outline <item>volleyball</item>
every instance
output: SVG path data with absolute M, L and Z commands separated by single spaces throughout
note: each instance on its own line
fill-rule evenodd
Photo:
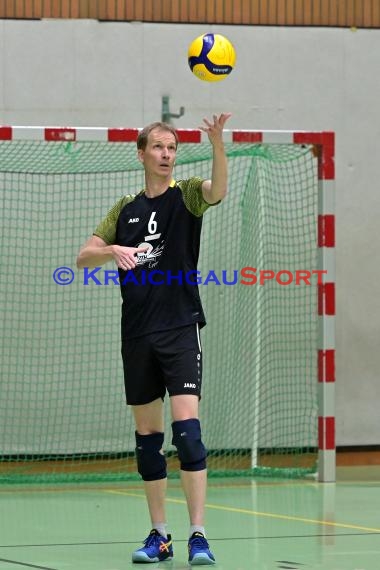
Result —
M 193 40 L 188 49 L 188 62 L 191 70 L 196 77 L 203 81 L 214 82 L 223 80 L 229 75 L 234 67 L 236 59 L 236 55 L 235 50 L 231 42 L 225 37 L 219 34 L 208 33 L 200 36 Z

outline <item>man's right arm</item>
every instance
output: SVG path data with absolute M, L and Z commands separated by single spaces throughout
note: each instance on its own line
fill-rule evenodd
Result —
M 126 271 L 135 268 L 137 260 L 136 255 L 138 253 L 146 252 L 148 248 L 146 247 L 139 247 L 139 248 L 120 246 L 115 244 L 109 245 L 101 238 L 95 235 L 93 235 L 81 248 L 76 261 L 77 267 L 80 269 L 85 267 L 92 268 L 101 266 L 109 261 L 114 260 L 117 266 Z
M 85 267 L 92 268 L 100 266 L 113 259 L 112 249 L 114 246 L 107 244 L 104 240 L 97 236 L 93 235 L 87 241 L 80 250 L 76 262 L 78 268 L 81 269 Z

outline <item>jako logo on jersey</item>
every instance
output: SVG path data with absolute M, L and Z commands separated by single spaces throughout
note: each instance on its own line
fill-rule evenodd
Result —
M 196 387 L 197 386 L 193 383 L 184 383 L 184 388 L 190 388 L 195 389 Z
M 129 223 L 135 223 L 139 222 L 139 218 L 130 218 L 128 222 Z

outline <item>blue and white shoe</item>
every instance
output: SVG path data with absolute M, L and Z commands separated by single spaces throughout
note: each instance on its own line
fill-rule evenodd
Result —
M 171 534 L 166 538 L 161 535 L 156 529 L 152 529 L 148 537 L 145 539 L 143 547 L 133 552 L 132 557 L 132 562 L 137 563 L 149 563 L 165 561 L 173 559 L 173 552 Z
M 208 543 L 206 539 L 203 534 L 199 532 L 193 533 L 188 542 L 189 559 L 188 560 L 190 565 L 194 566 L 197 565 L 211 565 L 216 563 L 214 556 L 210 550 Z

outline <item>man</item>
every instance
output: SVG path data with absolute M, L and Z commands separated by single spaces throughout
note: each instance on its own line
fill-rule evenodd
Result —
M 176 182 L 172 177 L 178 143 L 176 130 L 166 123 L 152 123 L 140 132 L 137 141 L 138 157 L 145 169 L 145 189 L 136 195 L 126 196 L 118 201 L 79 252 L 77 267 L 96 267 L 114 259 L 118 268 L 122 298 L 122 353 L 127 404 L 132 406 L 135 424 L 137 467 L 143 480 L 152 525 L 152 529 L 143 546 L 132 554 L 132 562 L 158 562 L 174 557 L 171 536 L 166 529 L 165 497 L 167 484 L 166 462 L 162 449 L 164 437 L 163 400 L 167 391 L 170 398 L 172 421 L 172 442 L 177 448 L 181 471 L 181 479 L 187 503 L 190 521 L 189 544 L 189 563 L 193 565 L 215 564 L 215 559 L 209 548 L 204 529 L 204 511 L 207 484 L 206 451 L 202 441 L 198 411 L 201 392 L 202 358 L 199 330 L 206 323 L 194 275 L 197 267 L 203 213 L 225 197 L 227 190 L 227 163 L 222 134 L 230 113 L 225 113 L 205 120 L 201 129 L 206 132 L 213 149 L 212 179 L 204 180 L 196 177 Z

